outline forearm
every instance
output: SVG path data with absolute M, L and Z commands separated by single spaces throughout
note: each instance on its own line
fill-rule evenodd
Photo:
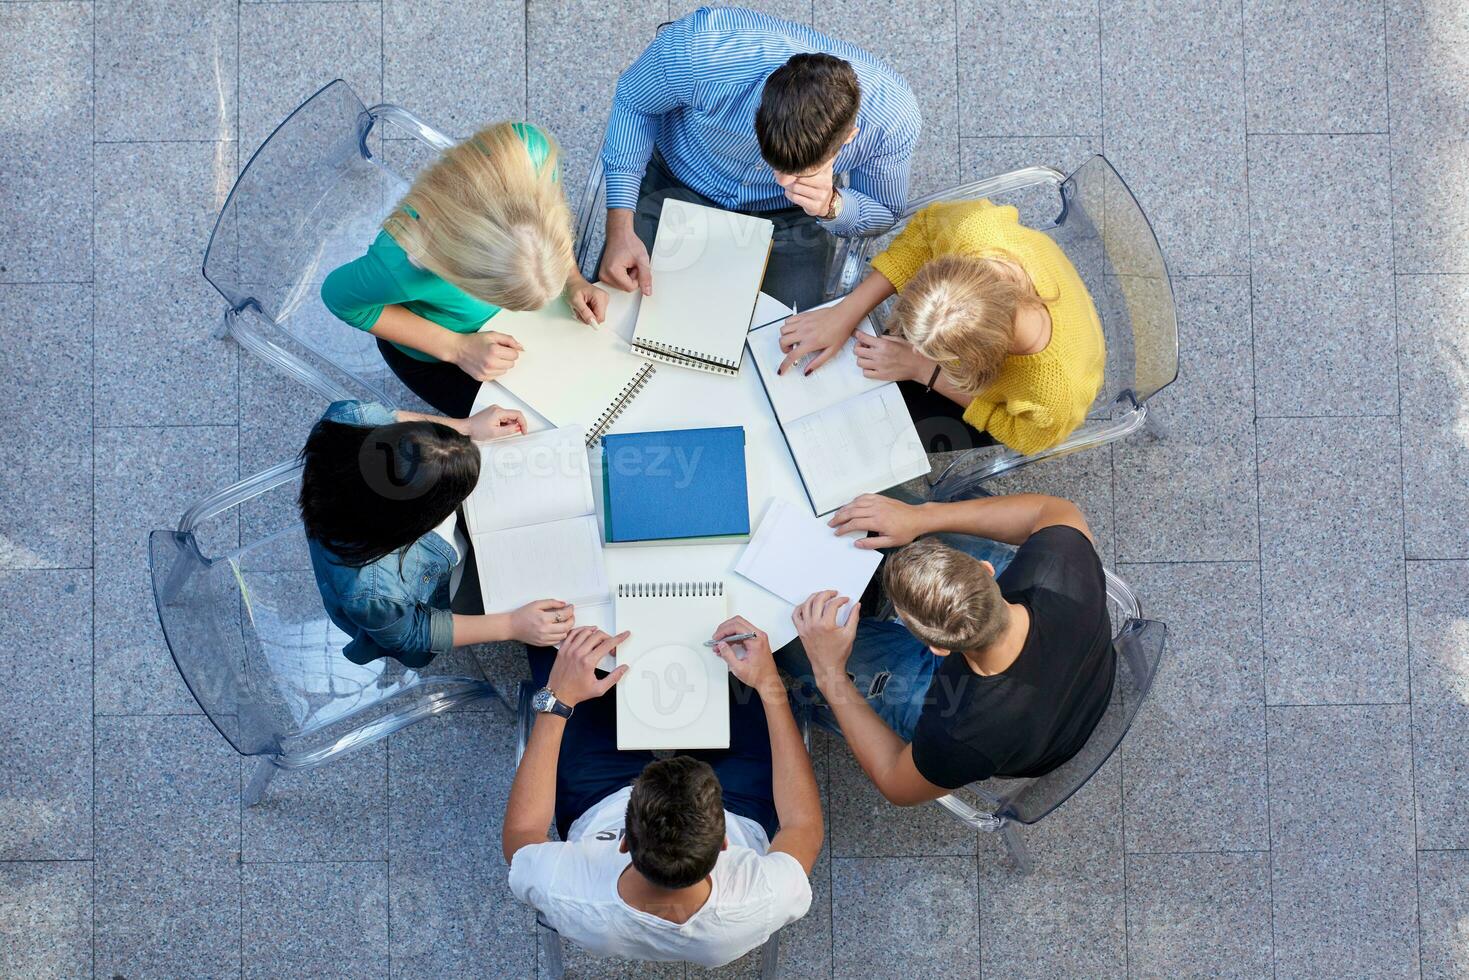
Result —
M 453 646 L 461 646 L 497 642 L 513 639 L 510 613 L 499 613 L 484 615 L 453 614 Z
M 507 864 L 521 847 L 546 840 L 548 829 L 554 816 L 557 767 L 566 720 L 554 714 L 544 713 L 538 716 L 511 786 L 502 829 L 502 847 Z
M 951 382 L 940 371 L 932 386 L 932 390 L 961 406 L 968 407 L 974 399 L 973 393 L 962 390 Z M 924 378 L 925 385 L 928 379 Z
M 432 322 L 397 304 L 384 307 L 380 316 L 369 332 L 385 340 L 420 351 L 442 361 L 452 360 L 461 335 Z
M 820 689 L 834 713 L 845 739 L 862 769 L 885 796 L 892 792 L 893 774 L 907 744 L 886 724 L 861 695 L 844 671 L 837 671 L 817 679 Z
M 781 827 L 811 826 L 820 833 L 822 821 L 819 793 L 810 757 L 795 720 L 783 685 L 777 684 L 772 687 L 780 692 L 763 700 L 771 747 L 773 799 Z
M 944 503 L 934 502 L 918 505 L 921 534 L 944 532 L 968 534 L 1015 545 L 1021 544 L 1040 528 L 1056 524 L 1076 526 L 1089 534 L 1079 509 L 1068 500 L 1040 494 L 1011 494 Z
M 846 296 L 839 302 L 838 307 L 850 321 L 854 331 L 860 323 L 862 318 L 873 311 L 884 301 L 895 294 L 895 289 L 892 283 L 880 272 L 873 270 Z

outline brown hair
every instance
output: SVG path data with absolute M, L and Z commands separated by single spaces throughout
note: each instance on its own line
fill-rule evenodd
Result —
M 417 177 L 406 196 L 383 223 L 383 227 L 418 264 L 480 300 L 513 310 L 541 309 L 559 295 L 573 266 L 570 210 L 558 181 L 558 149 L 547 135 L 545 159 L 538 166 L 514 122 L 500 122 L 449 148 Z
M 855 71 L 847 61 L 824 53 L 806 53 L 793 56 L 767 78 L 755 120 L 756 135 L 764 160 L 776 171 L 787 174 L 802 174 L 834 156 L 851 131 L 860 105 L 860 88 Z
M 725 822 L 720 783 L 712 768 L 705 762 L 686 756 L 676 756 L 648 764 L 633 784 L 627 807 L 625 833 L 632 865 L 652 884 L 667 889 L 686 888 L 698 882 L 711 872 L 725 841 Z
M 1017 313 L 1024 307 L 1044 304 L 1029 278 L 1014 260 L 1000 255 L 985 257 L 946 255 L 926 262 L 900 292 L 893 314 L 893 331 L 910 341 L 917 351 L 940 365 L 945 379 L 965 393 L 978 394 L 996 380 L 1012 347 Z
M 1009 624 L 1009 609 L 993 576 L 973 557 L 931 538 L 912 543 L 889 556 L 885 564 L 883 584 L 897 612 L 914 636 L 928 645 L 953 652 L 974 652 L 982 650 L 999 638 Z

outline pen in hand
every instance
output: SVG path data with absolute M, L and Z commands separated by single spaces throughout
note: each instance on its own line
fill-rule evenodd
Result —
M 704 646 L 712 648 L 721 643 L 728 644 L 738 643 L 752 639 L 757 635 L 754 633 L 738 633 L 716 639 L 706 640 Z

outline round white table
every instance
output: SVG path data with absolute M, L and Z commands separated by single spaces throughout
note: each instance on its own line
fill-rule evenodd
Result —
M 653 379 L 609 430 L 623 432 L 739 425 L 745 429 L 748 498 L 752 531 L 774 497 L 785 498 L 810 513 L 810 503 L 748 351 L 737 377 L 726 377 L 660 363 Z M 773 648 L 779 648 L 797 636 L 791 618 L 793 605 L 744 578 L 732 569 L 746 544 L 737 543 L 605 547 L 606 575 L 614 590 L 619 583 L 724 580 L 731 615 L 741 615 L 768 634 Z M 550 423 L 496 381 L 483 384 L 474 404 L 475 412 L 492 404 L 525 412 L 529 432 L 552 427 Z M 758 326 L 793 312 L 763 292 L 758 299 L 751 323 Z M 598 499 L 598 522 L 604 521 L 601 497 L 601 444 L 588 450 L 594 491 Z M 616 329 L 628 341 L 635 325 L 631 320 L 605 329 Z M 613 623 L 594 623 L 611 630 Z

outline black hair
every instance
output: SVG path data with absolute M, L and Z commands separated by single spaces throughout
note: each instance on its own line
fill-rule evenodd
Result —
M 480 473 L 480 453 L 470 438 L 441 423 L 423 421 L 397 422 L 382 426 L 359 426 L 323 419 L 315 424 L 301 453 L 304 466 L 298 503 L 307 534 L 331 550 L 345 564 L 360 567 L 408 546 L 443 522 L 474 489 Z
M 854 69 L 847 61 L 825 53 L 806 53 L 793 56 L 766 79 L 755 120 L 755 130 L 762 157 L 775 170 L 788 174 L 800 174 L 813 168 L 835 154 L 849 134 L 856 120 L 860 106 L 860 86 Z

